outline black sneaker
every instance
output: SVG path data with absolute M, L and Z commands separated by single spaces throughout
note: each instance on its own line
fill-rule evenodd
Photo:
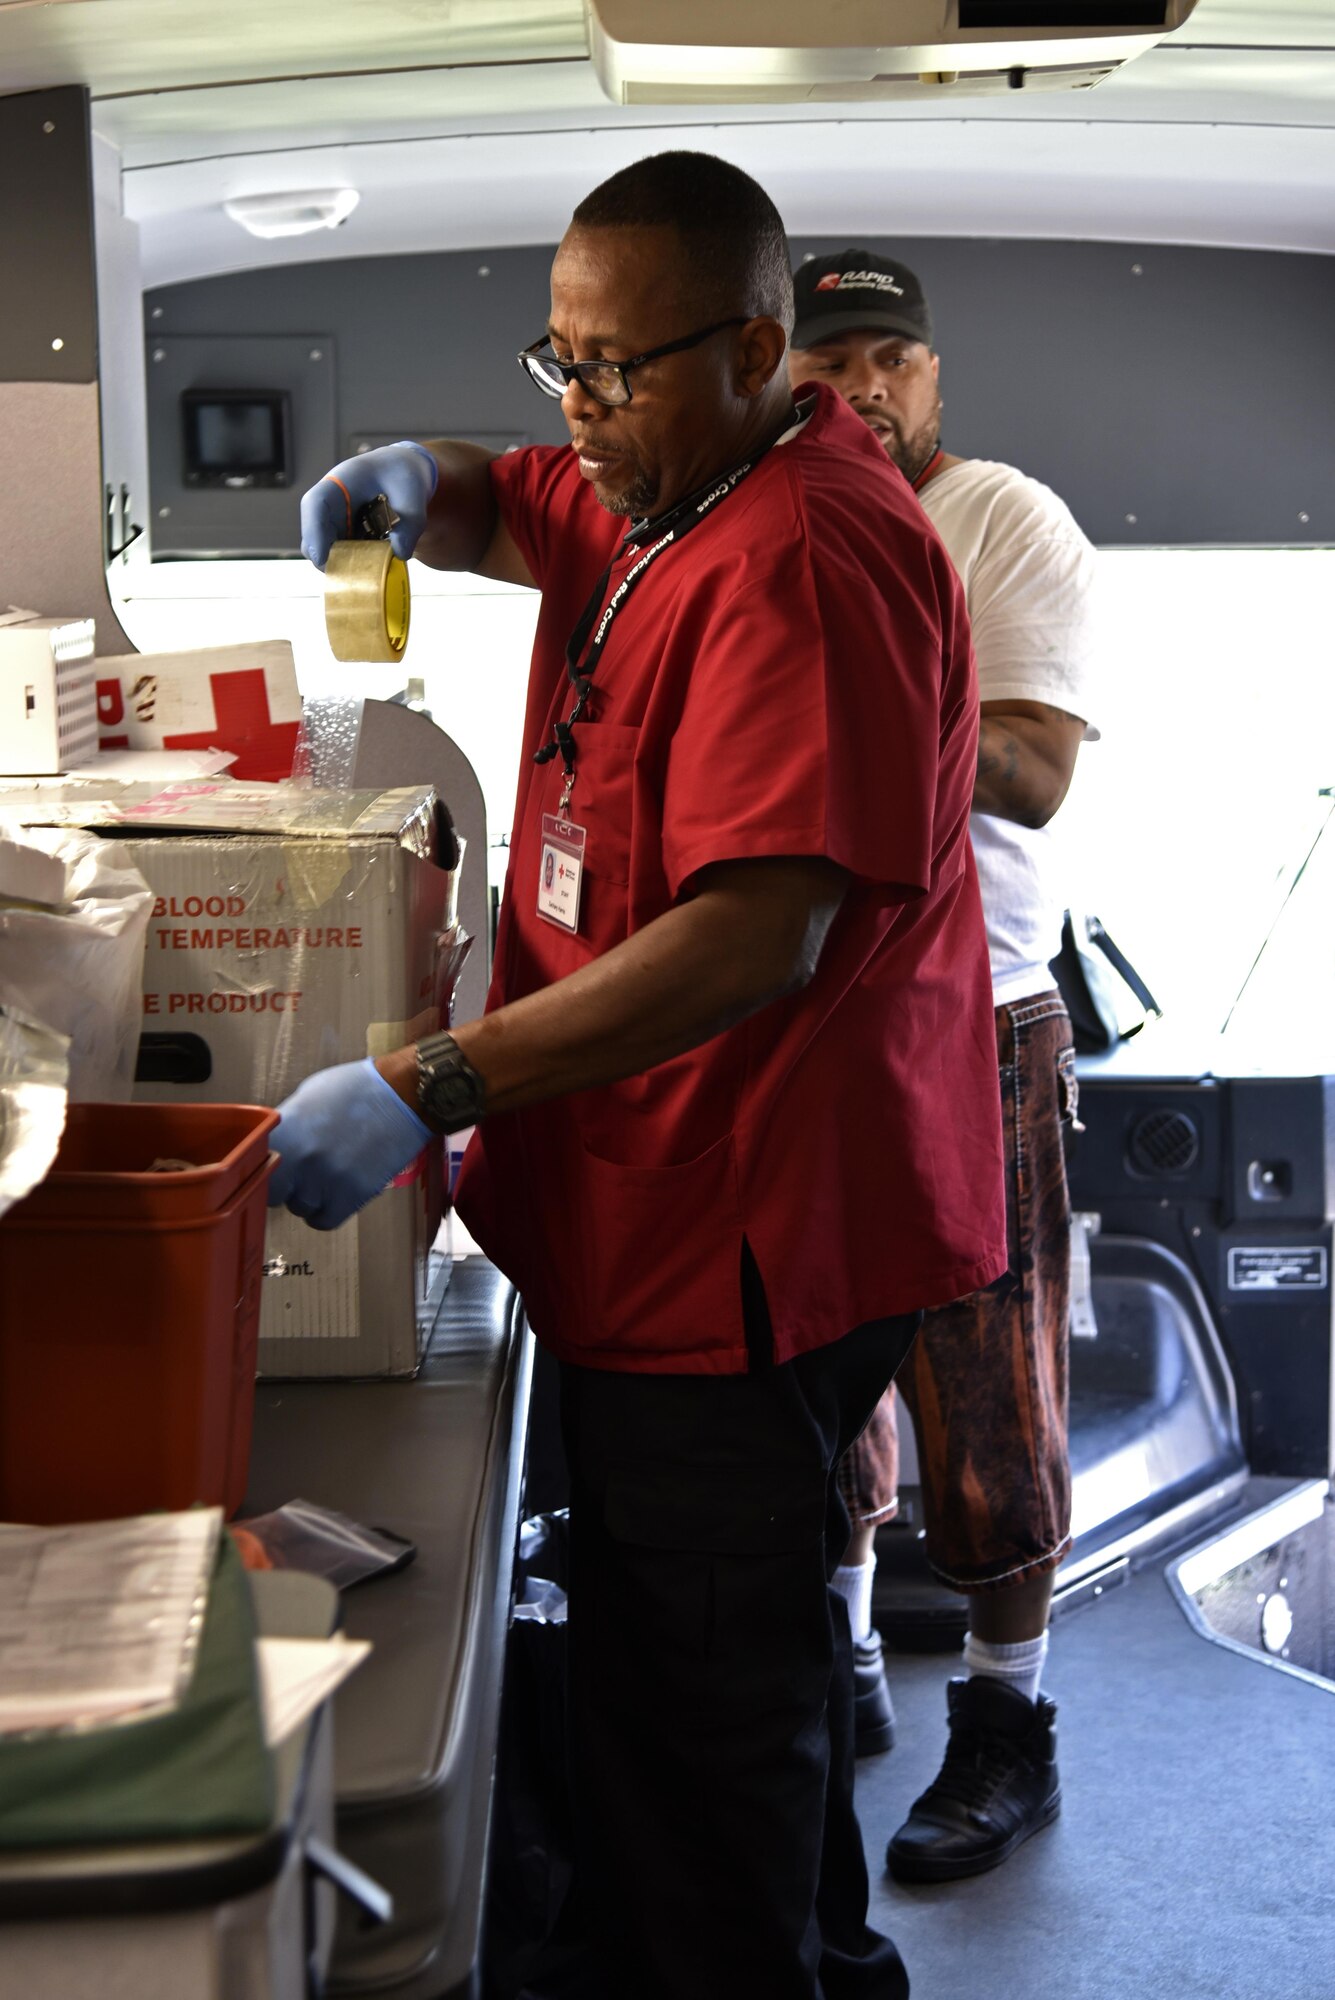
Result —
M 1056 1760 L 1055 1703 L 1041 1694 L 1034 1703 L 1001 1680 L 986 1676 L 952 1679 L 948 1684 L 949 1740 L 942 1768 L 932 1785 L 915 1801 L 905 1822 L 890 1839 L 885 1862 L 890 1873 L 901 1881 L 941 1881 L 970 1876 L 998 1865 L 1025 1840 L 1057 1817 L 1062 1800 Z
M 868 1639 L 854 1641 L 854 1752 L 858 1758 L 888 1751 L 893 1747 L 895 1736 L 894 1712 L 884 1667 L 882 1640 L 879 1633 L 873 1629 Z

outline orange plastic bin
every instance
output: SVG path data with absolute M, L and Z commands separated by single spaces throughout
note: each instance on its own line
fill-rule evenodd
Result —
M 85 1104 L 71 1106 L 59 1153 L 44 1182 L 0 1219 L 0 1518 L 44 1524 L 119 1516 L 204 1502 L 235 1512 L 244 1498 L 251 1440 L 271 1134 L 278 1114 L 262 1107 L 213 1104 Z M 150 1172 L 159 1158 L 192 1162 L 186 1171 Z

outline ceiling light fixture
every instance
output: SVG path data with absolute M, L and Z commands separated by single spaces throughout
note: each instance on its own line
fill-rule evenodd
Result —
M 303 235 L 323 229 L 333 229 L 345 222 L 360 202 L 359 191 L 349 188 L 320 191 L 264 194 L 238 197 L 223 203 L 226 214 L 251 234 L 265 240 Z

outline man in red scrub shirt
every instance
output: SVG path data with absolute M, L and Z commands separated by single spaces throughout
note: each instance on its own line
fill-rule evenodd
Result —
M 1006 1264 L 989 968 L 968 830 L 977 743 L 977 698 L 960 586 L 908 486 L 858 417 L 823 388 L 794 405 L 783 365 L 794 300 L 778 212 L 750 178 L 710 156 L 676 153 L 638 162 L 582 202 L 553 262 L 547 332 L 519 358 L 539 388 L 561 399 L 572 445 L 491 456 L 468 444 L 399 444 L 343 463 L 303 500 L 303 548 L 317 564 L 376 492 L 390 499 L 399 553 L 541 589 L 511 855 L 486 1016 L 391 1056 L 317 1073 L 283 1105 L 272 1199 L 333 1228 L 384 1186 L 432 1132 L 478 1123 L 457 1194 L 467 1226 L 522 1291 L 535 1332 L 562 1362 L 562 1417 L 571 1474 L 570 1701 L 579 1890 L 602 2000 L 901 1999 L 908 1982 L 895 1947 L 866 1926 L 867 1879 L 853 1803 L 851 1642 L 845 1608 L 828 1584 L 849 1535 L 834 1472 L 911 1343 L 922 1311 L 997 1280 Z

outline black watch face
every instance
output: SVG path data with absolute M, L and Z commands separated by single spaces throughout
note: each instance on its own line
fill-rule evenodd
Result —
M 447 1072 L 430 1076 L 423 1091 L 424 1104 L 428 1110 L 441 1124 L 473 1122 L 478 1112 L 477 1094 L 473 1081 L 468 1075 Z
M 433 1077 L 428 1084 L 425 1093 L 428 1109 L 439 1119 L 443 1121 L 455 1108 L 454 1094 L 451 1089 L 449 1078 Z

